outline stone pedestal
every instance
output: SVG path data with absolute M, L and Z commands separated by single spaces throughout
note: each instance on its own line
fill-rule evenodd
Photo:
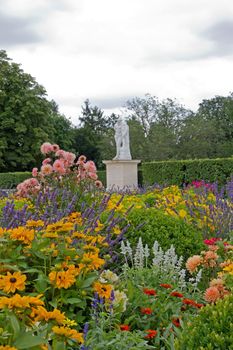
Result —
M 138 187 L 138 168 L 137 170 L 138 164 L 142 161 L 138 160 L 104 160 L 103 162 L 106 166 L 107 191 L 108 190 L 116 190 L 129 189 L 133 189 Z

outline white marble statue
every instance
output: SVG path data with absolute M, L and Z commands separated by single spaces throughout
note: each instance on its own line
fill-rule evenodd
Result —
M 130 160 L 132 159 L 130 151 L 129 142 L 129 128 L 127 122 L 121 118 L 119 118 L 114 126 L 115 133 L 116 151 L 116 156 L 112 159 L 115 160 Z

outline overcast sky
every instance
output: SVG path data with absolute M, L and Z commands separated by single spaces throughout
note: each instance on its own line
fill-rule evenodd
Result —
M 14 62 L 21 63 L 24 70 L 34 76 L 38 82 L 46 88 L 49 97 L 57 102 L 61 111 L 76 124 L 84 100 L 88 98 L 94 104 L 105 110 L 106 114 L 124 105 L 127 100 L 135 96 L 144 96 L 147 92 L 160 98 L 175 98 L 186 107 L 196 110 L 202 99 L 214 97 L 216 95 L 226 95 L 233 90 L 233 0 L 0 0 L 0 48 L 5 49 Z

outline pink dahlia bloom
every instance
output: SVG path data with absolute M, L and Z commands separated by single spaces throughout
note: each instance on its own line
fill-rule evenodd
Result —
M 94 172 L 88 172 L 89 179 L 90 178 L 93 180 L 97 180 L 98 178 L 97 174 Z
M 93 173 L 97 171 L 95 164 L 93 161 L 88 161 L 87 163 L 86 161 L 85 168 L 88 172 L 89 172 Z
M 46 176 L 46 175 L 50 175 L 53 171 L 53 167 L 49 164 L 46 164 L 42 165 L 41 169 L 41 173 Z
M 53 166 L 53 170 L 61 175 L 64 175 L 66 171 L 64 165 L 64 164 L 61 160 L 57 159 L 54 163 Z
M 96 180 L 95 182 L 95 186 L 98 188 L 102 188 L 103 186 L 102 182 L 100 180 Z
M 57 152 L 60 148 L 59 145 L 55 144 L 52 145 L 53 151 L 53 152 Z
M 51 163 L 51 158 L 47 158 L 43 160 L 42 165 L 45 165 Z
M 32 175 L 33 177 L 37 177 L 38 175 L 38 168 L 33 168 L 32 171 Z
M 55 155 L 57 156 L 55 157 L 64 158 L 64 156 L 66 152 L 64 150 L 58 149 L 60 150 L 56 151 Z
M 86 156 L 82 155 L 80 156 L 79 156 L 77 164 L 79 164 L 81 162 L 82 163 L 86 162 Z
M 195 272 L 197 268 L 202 262 L 202 260 L 201 256 L 197 255 L 195 255 L 189 258 L 188 259 L 186 263 L 186 267 L 189 272 L 191 273 Z
M 217 301 L 221 296 L 218 288 L 214 286 L 212 287 L 210 287 L 206 289 L 204 296 L 205 301 L 206 301 L 210 303 Z
M 65 152 L 64 157 L 65 161 L 66 159 L 70 164 L 74 164 L 73 163 L 76 157 L 76 155 L 70 152 Z
M 46 142 L 42 144 L 40 149 L 42 154 L 47 154 L 53 151 L 53 148 L 51 144 L 52 143 Z

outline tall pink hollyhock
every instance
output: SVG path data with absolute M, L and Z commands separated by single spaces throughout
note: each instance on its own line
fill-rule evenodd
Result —
M 47 158 L 43 160 L 42 165 L 45 165 L 51 163 L 51 158 Z
M 33 177 L 37 177 L 38 175 L 38 168 L 33 168 L 32 171 L 32 175 Z
M 88 172 L 89 172 L 93 173 L 97 171 L 95 164 L 93 161 L 88 161 L 87 163 L 86 161 L 85 168 Z
M 53 170 L 58 173 L 62 175 L 64 175 L 66 171 L 63 163 L 61 160 L 58 159 L 54 162 L 53 166 Z
M 53 149 L 51 143 L 47 142 L 46 142 L 42 144 L 40 149 L 42 154 L 47 154 L 53 151 Z
M 50 175 L 53 171 L 53 167 L 49 164 L 45 164 L 43 165 L 42 165 L 41 169 L 41 173 L 44 175 Z

